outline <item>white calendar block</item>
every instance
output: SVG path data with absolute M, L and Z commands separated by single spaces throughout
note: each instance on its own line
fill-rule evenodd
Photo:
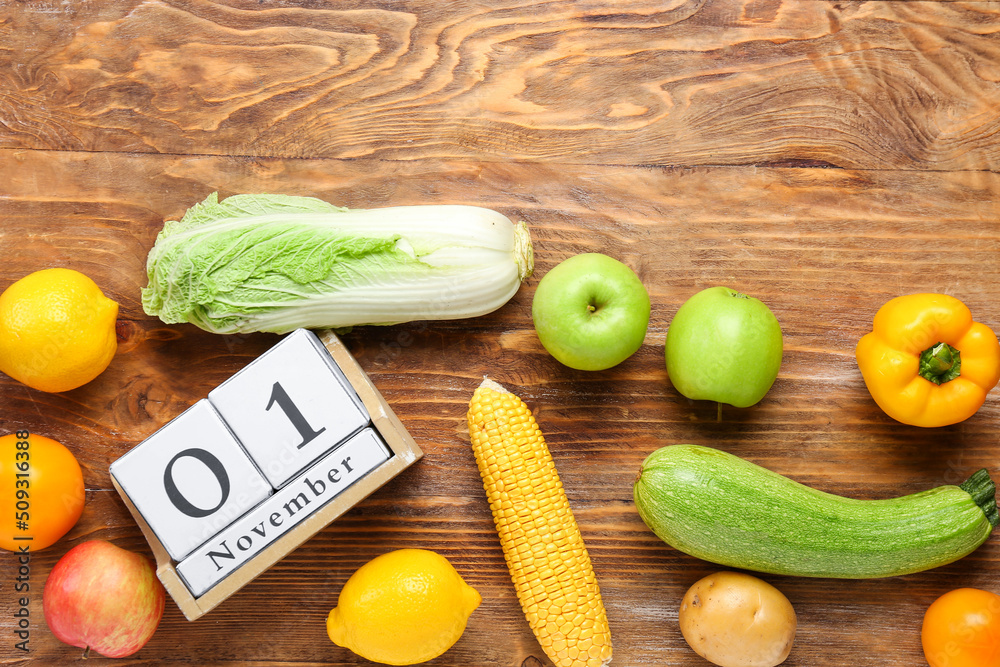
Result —
M 361 400 L 319 339 L 311 331 L 300 329 L 287 335 L 275 346 L 209 393 L 209 399 L 235 434 L 247 452 L 272 486 L 278 489 L 339 443 L 368 425 L 370 418 Z
M 392 457 L 391 452 L 372 428 L 366 428 L 320 460 L 280 490 L 224 530 L 177 565 L 176 569 L 193 595 L 198 597 L 227 577 L 265 548 L 318 511 L 346 489 Z
M 180 560 L 271 494 L 272 489 L 208 401 L 203 398 L 112 464 L 110 472 L 173 559 Z

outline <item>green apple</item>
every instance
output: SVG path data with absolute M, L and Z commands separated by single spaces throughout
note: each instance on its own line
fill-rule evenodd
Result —
M 651 309 L 649 296 L 640 279 L 629 267 L 617 260 L 601 253 L 583 253 L 565 260 L 549 271 L 538 284 L 532 301 L 532 318 L 538 337 L 548 352 L 561 363 L 571 368 L 590 371 L 607 369 L 620 363 L 637 351 L 642 344 L 647 330 Z
M 669 379 L 681 394 L 692 400 L 710 400 L 738 407 L 748 407 L 760 401 L 771 387 L 779 371 L 783 352 L 782 332 L 777 319 L 767 306 L 759 300 L 723 286 L 717 286 L 700 291 L 685 302 L 677 312 L 668 329 L 665 348 L 666 365 Z

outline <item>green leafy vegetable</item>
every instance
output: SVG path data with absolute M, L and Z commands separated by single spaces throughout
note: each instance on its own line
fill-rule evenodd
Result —
M 189 322 L 214 333 L 265 331 L 283 333 L 297 328 L 343 327 L 365 324 L 388 324 L 423 319 L 451 319 L 478 316 L 495 310 L 508 301 L 533 269 L 531 240 L 524 222 L 516 225 L 500 213 L 485 208 L 453 205 L 409 206 L 367 210 L 336 207 L 316 198 L 281 195 L 234 195 L 220 202 L 215 193 L 188 210 L 181 220 L 166 222 L 148 256 L 147 269 L 149 284 L 141 291 L 144 310 L 167 323 Z

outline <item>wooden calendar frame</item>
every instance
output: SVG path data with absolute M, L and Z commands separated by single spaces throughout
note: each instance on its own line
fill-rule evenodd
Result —
M 157 576 L 188 620 L 196 620 L 239 590 L 355 505 L 421 458 L 423 453 L 361 367 L 332 330 L 323 330 L 316 333 L 361 399 L 371 418 L 371 424 L 392 452 L 393 456 L 353 484 L 318 510 L 291 529 L 199 597 L 194 597 L 177 572 L 175 563 L 148 524 L 112 475 L 112 482 L 151 547 L 155 559 Z

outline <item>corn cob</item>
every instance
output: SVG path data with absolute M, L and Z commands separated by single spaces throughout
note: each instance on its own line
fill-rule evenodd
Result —
M 512 580 L 528 623 L 546 654 L 556 667 L 600 667 L 611 663 L 612 647 L 607 617 L 590 559 L 549 451 L 534 417 L 522 400 L 487 378 L 474 393 L 468 413 L 470 438 Z

